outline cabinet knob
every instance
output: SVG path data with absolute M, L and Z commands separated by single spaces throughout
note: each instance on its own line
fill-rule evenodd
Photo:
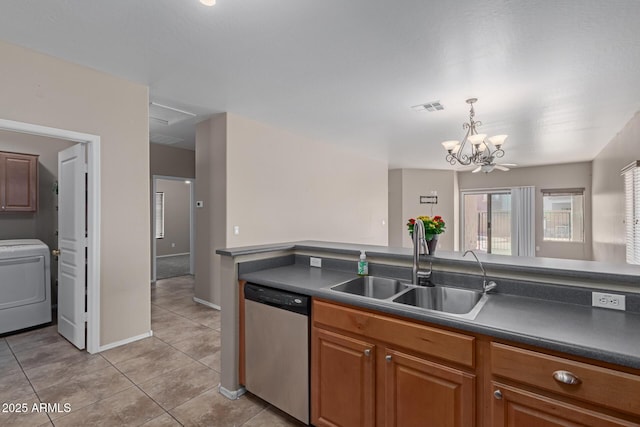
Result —
M 583 381 L 579 378 L 574 374 L 568 371 L 562 370 L 558 370 L 553 373 L 553 377 L 557 382 L 569 385 L 578 385 Z
M 364 351 L 364 355 L 368 357 L 369 355 L 370 357 L 371 351 L 370 349 L 369 349 L 365 349 Z
M 495 390 L 493 393 L 495 399 L 500 400 L 503 398 L 502 394 L 500 390 Z
M 392 360 L 392 356 L 390 355 L 386 355 L 385 359 L 387 362 L 391 362 Z

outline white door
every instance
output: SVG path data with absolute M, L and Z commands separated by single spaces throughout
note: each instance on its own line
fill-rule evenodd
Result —
M 81 350 L 85 348 L 85 334 L 86 304 L 85 300 L 86 286 L 86 169 L 85 145 L 80 143 L 58 153 L 58 248 L 59 252 L 58 265 L 58 330 L 60 334 Z

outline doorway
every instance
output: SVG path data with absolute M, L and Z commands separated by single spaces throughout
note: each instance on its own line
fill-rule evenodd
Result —
M 87 168 L 86 175 L 86 227 L 87 231 L 86 250 L 86 279 L 83 283 L 86 287 L 86 348 L 89 353 L 96 353 L 100 351 L 100 217 L 100 136 L 61 129 L 3 119 L 0 119 L 0 130 L 49 137 L 83 144 L 86 149 Z
M 492 191 L 476 191 L 462 192 L 462 249 L 504 255 L 511 255 L 512 250 L 511 235 L 511 195 L 510 190 L 496 190 Z
M 193 178 L 154 175 L 152 189 L 152 266 L 152 281 L 186 275 L 193 275 L 195 271 L 195 222 L 194 213 L 195 184 Z

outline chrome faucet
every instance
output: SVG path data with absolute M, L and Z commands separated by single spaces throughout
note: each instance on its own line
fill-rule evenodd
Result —
M 413 244 L 414 248 L 413 255 L 413 273 L 412 280 L 414 285 L 424 285 L 424 283 L 430 279 L 432 271 L 432 264 L 431 262 L 429 270 L 419 268 L 419 258 L 420 254 L 427 254 L 427 248 L 424 224 L 421 220 L 416 220 L 414 224 L 413 233 Z
M 482 282 L 483 291 L 485 294 L 496 288 L 497 286 L 496 282 L 492 281 L 487 282 L 486 273 L 486 272 L 481 261 L 479 260 L 477 256 L 473 250 L 468 250 L 464 252 L 463 257 L 467 255 L 469 253 L 471 253 L 479 265 L 483 275 L 483 284 Z

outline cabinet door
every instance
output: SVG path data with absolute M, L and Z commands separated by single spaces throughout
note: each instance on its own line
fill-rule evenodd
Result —
M 471 427 L 475 425 L 475 376 L 471 374 L 393 350 L 387 349 L 385 355 L 385 388 L 386 426 L 409 427 L 415 426 L 460 427 Z
M 593 411 L 555 399 L 498 383 L 492 382 L 494 396 L 492 398 L 492 427 L 499 427 L 590 427 L 594 426 L 603 427 L 640 426 L 639 422 L 629 421 Z
M 312 416 L 313 424 L 317 426 L 346 427 L 366 427 L 375 425 L 375 345 L 366 342 L 313 327 L 312 356 Z
M 9 153 L 1 153 L 0 160 L 2 164 L 0 167 L 1 176 L 0 181 L 2 188 L 0 211 L 4 212 L 35 212 L 37 208 L 37 166 L 38 168 L 37 156 Z

